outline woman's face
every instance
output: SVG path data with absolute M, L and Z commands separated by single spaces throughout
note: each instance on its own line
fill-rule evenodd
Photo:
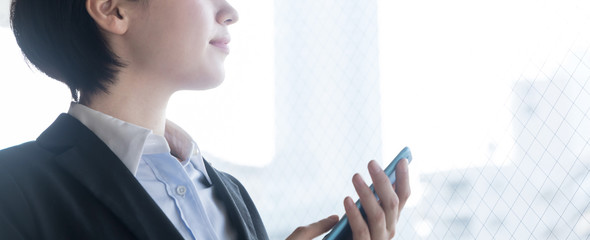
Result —
M 128 43 L 126 47 L 129 63 L 126 70 L 145 78 L 160 82 L 164 81 L 166 86 L 171 87 L 175 90 L 192 89 L 206 89 L 215 87 L 223 81 L 224 75 L 224 68 L 223 63 L 229 52 L 228 44 L 231 39 L 227 27 L 238 20 L 237 12 L 224 0 L 148 0 L 146 7 L 138 7 L 127 33 Z M 157 84 L 157 82 L 147 84 Z

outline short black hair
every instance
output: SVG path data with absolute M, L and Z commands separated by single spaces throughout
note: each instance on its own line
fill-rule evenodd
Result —
M 65 83 L 70 89 L 74 101 L 79 101 L 79 92 L 90 96 L 100 91 L 107 92 L 107 87 L 114 82 L 118 70 L 125 65 L 115 53 L 111 50 L 94 19 L 90 16 L 86 8 L 86 0 L 12 0 L 10 12 L 11 26 L 18 44 L 26 59 L 38 69 L 50 77 Z

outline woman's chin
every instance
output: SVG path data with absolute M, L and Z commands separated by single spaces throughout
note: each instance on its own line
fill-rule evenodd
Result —
M 224 82 L 224 78 L 221 78 L 217 79 L 211 79 L 195 81 L 190 84 L 190 86 L 188 86 L 186 90 L 206 90 L 215 88 L 219 86 Z
M 224 79 L 223 78 L 218 81 L 213 82 L 209 85 L 206 87 L 202 89 L 199 90 L 204 90 L 216 88 L 221 85 L 224 81 Z
M 177 90 L 204 90 L 216 88 L 224 82 L 225 74 L 210 74 L 214 76 L 208 76 L 206 77 L 202 75 L 198 78 L 190 77 L 180 78 L 185 80 L 178 81 Z

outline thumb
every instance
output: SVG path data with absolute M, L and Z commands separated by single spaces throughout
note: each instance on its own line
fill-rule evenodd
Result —
M 286 240 L 305 240 L 312 239 L 328 231 L 337 223 L 339 219 L 337 215 L 333 215 L 319 221 L 306 226 L 302 226 L 297 228 Z

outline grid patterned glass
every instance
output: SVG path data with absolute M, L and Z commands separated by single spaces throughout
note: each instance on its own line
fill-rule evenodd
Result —
M 590 165 L 590 89 L 587 82 L 590 77 L 590 38 L 579 29 L 551 49 L 545 57 L 529 57 L 527 63 L 514 70 L 521 73 L 519 77 L 510 79 L 505 95 L 497 94 L 491 101 L 501 108 L 473 110 L 473 115 L 482 113 L 500 120 L 480 123 L 482 129 L 490 131 L 489 140 L 481 149 L 462 149 L 456 146 L 453 139 L 430 146 L 414 148 L 415 161 L 409 169 L 418 175 L 411 180 L 417 190 L 402 215 L 397 237 L 401 239 L 586 239 L 590 237 L 590 183 L 588 174 Z M 275 155 L 270 164 L 263 168 L 220 165 L 242 179 L 257 203 L 273 239 L 282 239 L 298 226 L 307 224 L 332 214 L 344 212 L 341 203 L 344 196 L 354 194 L 350 180 L 353 172 L 361 172 L 366 179 L 365 163 L 370 159 L 379 159 L 385 166 L 392 150 L 384 147 L 385 129 L 391 119 L 385 116 L 386 109 L 404 104 L 388 101 L 383 89 L 394 81 L 403 87 L 405 79 L 384 79 L 379 75 L 395 64 L 384 61 L 382 56 L 379 30 L 390 23 L 380 21 L 377 1 L 304 1 L 275 1 Z M 457 154 L 474 154 L 460 157 L 475 160 L 461 163 L 453 162 L 453 156 L 440 156 L 440 161 L 448 161 L 447 168 L 431 167 L 427 172 L 417 168 L 429 149 L 450 148 L 457 148 Z M 408 119 L 416 124 L 454 118 L 443 113 L 465 111 L 460 105 L 436 110 L 442 112 L 441 119 Z M 472 83 L 447 94 L 477 95 L 477 90 L 470 90 L 478 82 Z M 440 68 L 427 61 L 420 69 L 426 71 Z M 425 92 L 439 84 L 434 80 L 423 84 Z M 468 127 L 457 131 L 470 131 Z M 451 102 L 456 100 L 438 99 Z
M 242 23 L 250 28 L 237 33 L 236 42 L 242 38 L 242 56 L 228 62 L 242 68 L 239 72 L 229 68 L 225 85 L 197 101 L 187 97 L 174 103 L 189 115 L 178 116 L 179 121 L 203 147 L 204 154 L 216 167 L 232 174 L 242 181 L 255 201 L 272 239 L 283 239 L 298 226 L 305 225 L 330 215 L 343 213 L 342 200 L 347 195 L 355 195 L 349 178 L 358 171 L 367 179 L 366 162 L 375 158 L 384 165 L 406 144 L 413 148 L 414 160 L 410 167 L 413 194 L 398 223 L 397 239 L 590 239 L 590 29 L 588 0 L 509 0 L 485 1 L 451 0 L 446 1 L 328 0 L 273 1 L 273 31 L 258 31 L 258 36 L 249 36 L 251 27 L 262 26 L 252 19 L 272 20 L 254 10 L 268 9 L 268 0 L 243 4 Z M 45 84 L 58 84 L 37 74 L 22 75 L 28 71 L 9 31 L 6 8 L 0 15 L 0 31 L 3 41 L 2 76 L 7 79 L 0 91 L 2 110 L 12 115 L 0 120 L 3 133 L 14 136 L 1 138 L 0 145 L 6 147 L 35 138 L 61 112 L 67 110 L 69 92 L 63 87 L 49 91 Z M 522 52 L 526 63 L 518 64 L 508 53 Z M 33 112 L 35 117 L 11 116 L 22 112 Z M 243 131 L 246 127 L 266 129 L 258 131 Z M 262 158 L 257 164 L 246 164 L 255 158 Z M 5 97 L 14 92 L 27 96 Z M 266 46 L 275 51 L 258 51 Z M 512 31 L 499 31 L 513 25 Z M 245 155 L 243 159 L 226 159 Z M 256 9 L 256 3 L 267 7 Z M 20 102 L 29 96 L 34 100 Z

